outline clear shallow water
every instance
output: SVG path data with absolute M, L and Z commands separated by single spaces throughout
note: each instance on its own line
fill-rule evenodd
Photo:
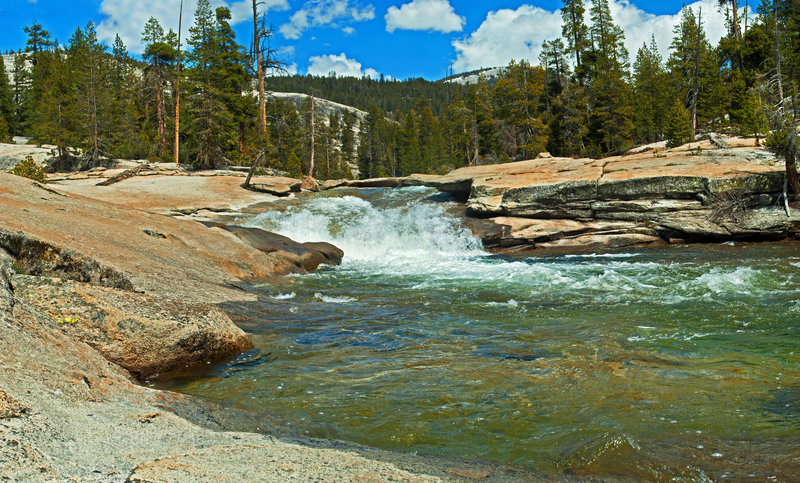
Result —
M 476 458 L 551 472 L 655 479 L 686 478 L 800 478 L 800 245 L 715 245 L 663 248 L 597 255 L 513 259 L 488 255 L 473 236 L 445 214 L 446 204 L 423 201 L 431 192 L 415 188 L 330 193 L 287 204 L 284 211 L 261 214 L 247 222 L 301 241 L 330 241 L 346 251 L 343 266 L 293 278 L 291 285 L 263 286 L 262 318 L 247 323 L 257 349 L 196 379 L 171 381 L 172 388 L 280 418 L 298 431 L 388 448 L 454 457 Z

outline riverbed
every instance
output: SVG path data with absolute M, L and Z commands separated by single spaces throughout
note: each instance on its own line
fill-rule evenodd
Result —
M 449 203 L 427 188 L 332 191 L 282 203 L 274 210 L 240 219 L 241 223 L 274 231 L 298 241 L 328 241 L 345 250 L 343 265 L 291 278 L 291 283 L 260 286 L 260 312 L 245 324 L 257 348 L 198 377 L 167 381 L 168 387 L 273 418 L 299 434 L 347 440 L 388 449 L 486 461 L 528 468 L 547 474 L 600 475 L 645 479 L 800 478 L 800 244 L 720 244 L 673 246 L 602 253 L 509 258 L 486 253 L 478 239 L 447 213 Z

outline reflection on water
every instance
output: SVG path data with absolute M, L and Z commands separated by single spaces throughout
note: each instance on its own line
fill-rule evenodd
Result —
M 421 453 L 473 458 L 579 475 L 625 476 L 641 479 L 800 478 L 800 246 L 793 244 L 672 247 L 599 255 L 512 259 L 485 254 L 477 239 L 444 214 L 446 205 L 421 201 L 431 192 L 421 189 L 328 193 L 255 218 L 248 222 L 303 241 L 329 241 L 345 249 L 343 266 L 292 279 L 291 286 L 263 286 L 262 316 L 248 323 L 258 348 L 196 380 L 172 382 L 173 388 L 278 417 L 300 432 Z

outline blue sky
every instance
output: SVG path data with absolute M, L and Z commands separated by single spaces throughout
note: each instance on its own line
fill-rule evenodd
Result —
M 560 37 L 560 0 L 496 0 L 478 1 L 454 0 L 261 0 L 276 31 L 273 43 L 292 72 L 324 75 L 332 71 L 342 75 L 387 75 L 395 78 L 422 77 L 433 80 L 443 77 L 451 63 L 456 72 L 505 64 L 512 59 L 530 59 L 536 64 L 542 41 Z M 179 0 L 0 0 L 0 51 L 24 48 L 26 36 L 22 28 L 37 20 L 61 42 L 66 43 L 75 29 L 91 20 L 96 24 L 100 38 L 110 44 L 118 32 L 132 53 L 141 52 L 140 34 L 145 21 L 151 16 L 158 18 L 165 27 L 177 30 Z M 682 2 L 674 0 L 609 0 L 615 21 L 626 30 L 626 43 L 632 54 L 654 34 L 661 51 L 666 56 L 674 25 L 678 20 Z M 212 0 L 212 4 L 230 6 L 240 44 L 249 44 L 252 15 L 251 0 Z M 702 8 L 705 27 L 711 41 L 716 42 L 724 33 L 724 15 L 717 10 L 717 0 L 700 0 L 688 5 Z M 184 0 L 184 39 L 191 23 L 197 0 Z

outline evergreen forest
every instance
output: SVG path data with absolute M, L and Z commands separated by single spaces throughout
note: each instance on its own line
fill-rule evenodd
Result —
M 444 81 L 274 75 L 264 78 L 266 91 L 308 93 L 301 105 L 268 95 L 261 116 L 257 66 L 281 67 L 270 48 L 243 46 L 232 31 L 228 8 L 212 8 L 208 0 L 200 0 L 186 40 L 163 28 L 154 17 L 142 26 L 143 56 L 133 58 L 119 37 L 110 47 L 99 41 L 92 22 L 74 32 L 65 44 L 57 43 L 39 22 L 24 28 L 28 43 L 12 55 L 10 70 L 0 62 L 0 142 L 17 135 L 55 146 L 54 157 L 65 165 L 95 166 L 110 158 L 176 161 L 199 169 L 223 165 L 250 165 L 256 160 L 293 176 L 312 175 L 319 178 L 402 176 L 414 173 L 440 173 L 467 165 L 501 163 L 532 158 L 545 151 L 555 156 L 602 157 L 621 153 L 636 145 L 666 140 L 669 146 L 682 144 L 705 132 L 722 131 L 762 139 L 779 149 L 794 135 L 800 82 L 800 0 L 762 0 L 756 18 L 742 18 L 737 0 L 720 0 L 718 9 L 708 12 L 684 8 L 665 59 L 653 40 L 632 54 L 624 46 L 625 33 L 613 20 L 607 0 L 562 0 L 562 38 L 545 41 L 540 58 L 512 61 L 498 77 L 467 85 Z M 725 15 L 729 32 L 713 47 L 704 33 L 704 20 L 709 15 Z M 318 107 L 317 97 L 363 110 L 328 114 Z

